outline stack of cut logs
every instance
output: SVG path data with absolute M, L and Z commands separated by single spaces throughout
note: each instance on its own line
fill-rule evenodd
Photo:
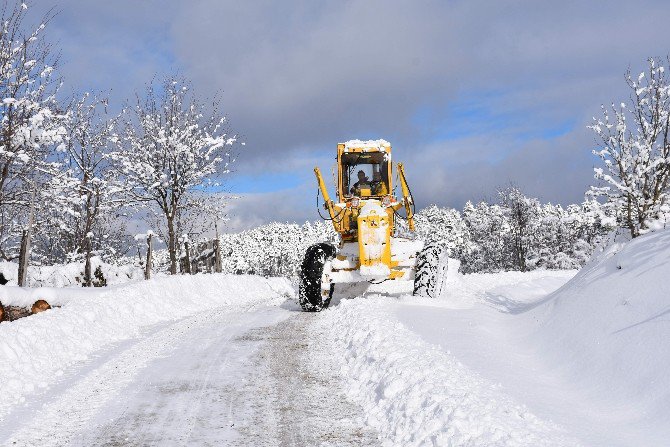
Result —
M 31 310 L 18 306 L 9 306 L 5 307 L 0 301 L 0 322 L 5 321 L 11 321 L 51 309 L 50 303 L 42 299 L 38 299 L 32 306 Z M 0 285 L 4 287 L 8 282 L 3 273 L 0 272 Z
M 40 299 L 35 302 L 30 310 L 19 306 L 9 306 L 5 307 L 0 301 L 0 322 L 7 321 L 11 321 L 51 309 L 50 305 L 47 301 Z

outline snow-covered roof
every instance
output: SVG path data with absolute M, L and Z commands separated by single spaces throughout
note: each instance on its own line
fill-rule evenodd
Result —
M 355 140 L 350 140 L 343 143 L 345 150 L 354 148 L 359 149 L 376 149 L 380 150 L 391 146 L 389 142 L 383 139 L 374 140 L 370 140 L 362 141 L 364 140 L 353 139 Z

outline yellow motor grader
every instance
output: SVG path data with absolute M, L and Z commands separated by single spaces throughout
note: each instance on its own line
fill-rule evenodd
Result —
M 396 195 L 393 182 L 394 172 L 390 144 L 384 140 L 353 140 L 337 145 L 337 180 L 336 201 L 331 200 L 319 168 L 314 170 L 328 216 L 340 238 L 338 246 L 325 242 L 308 247 L 301 265 L 299 291 L 299 302 L 304 311 L 320 311 L 328 306 L 332 298 L 336 284 L 377 283 L 388 280 L 399 281 L 413 281 L 413 294 L 437 298 L 441 294 L 447 271 L 447 251 L 444 245 L 437 243 L 425 244 L 421 241 L 397 236 L 396 219 L 406 219 L 408 231 L 414 232 L 414 201 L 409 188 L 402 163 L 395 164 L 396 176 L 401 188 L 401 197 Z M 404 217 L 399 213 L 404 207 Z

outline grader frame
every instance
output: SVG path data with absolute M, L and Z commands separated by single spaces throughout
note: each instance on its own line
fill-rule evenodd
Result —
M 423 272 L 417 277 L 418 257 L 425 248 L 423 241 L 396 236 L 397 218 L 401 217 L 398 211 L 403 207 L 409 232 L 415 231 L 414 214 L 414 203 L 402 163 L 394 164 L 403 197 L 396 197 L 393 186 L 393 167 L 390 144 L 383 140 L 368 141 L 352 140 L 337 146 L 337 179 L 336 202 L 331 199 L 319 167 L 315 167 L 314 171 L 328 216 L 340 238 L 338 246 L 326 243 L 316 244 L 308 249 L 301 267 L 300 302 L 305 311 L 318 311 L 327 307 L 333 295 L 335 284 L 376 283 L 391 280 L 414 281 L 414 292 L 424 290 L 416 282 L 428 283 Z M 352 176 L 357 170 L 358 182 L 353 184 Z M 365 169 L 374 176 L 372 180 L 367 177 Z

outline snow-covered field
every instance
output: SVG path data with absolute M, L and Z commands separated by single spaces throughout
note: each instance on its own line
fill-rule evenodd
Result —
M 444 295 L 438 300 L 419 299 L 384 284 L 353 300 L 343 300 L 320 314 L 302 314 L 291 299 L 294 292 L 286 280 L 246 276 L 204 275 L 160 279 L 83 292 L 61 299 L 64 307 L 0 326 L 0 377 L 6 392 L 0 393 L 0 445 L 208 445 L 569 446 L 666 446 L 670 433 L 670 353 L 666 342 L 669 332 L 670 231 L 660 231 L 599 253 L 581 272 L 545 271 L 451 275 Z M 50 290 L 57 297 L 75 289 Z

